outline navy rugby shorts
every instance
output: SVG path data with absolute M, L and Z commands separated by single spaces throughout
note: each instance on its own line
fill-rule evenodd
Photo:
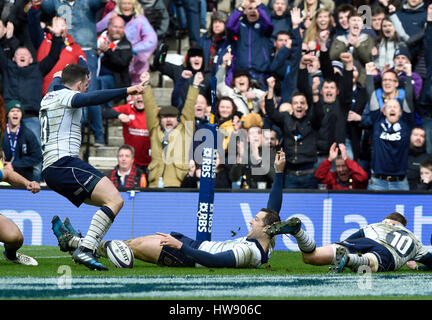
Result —
M 60 159 L 51 165 L 42 172 L 42 176 L 49 188 L 65 197 L 78 207 L 83 203 L 85 199 L 90 198 L 92 192 L 96 185 L 104 175 L 89 164 L 76 157 L 65 156 Z
M 385 247 L 377 242 L 371 239 L 367 238 L 355 238 L 353 239 L 349 238 L 341 242 L 336 243 L 347 248 L 350 254 L 360 253 L 362 254 L 369 253 L 373 253 L 377 257 L 378 263 L 378 272 L 390 271 L 394 271 L 395 265 L 393 256 L 389 250 Z

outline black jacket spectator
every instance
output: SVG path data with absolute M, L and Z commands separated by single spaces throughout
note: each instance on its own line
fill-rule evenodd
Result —
M 42 88 L 43 78 L 54 66 L 58 60 L 63 42 L 62 37 L 54 37 L 52 46 L 49 55 L 39 63 L 31 61 L 30 64 L 24 67 L 19 67 L 17 63 L 7 58 L 0 46 L 0 67 L 4 81 L 3 82 L 3 95 L 6 102 L 13 100 L 19 100 L 21 103 L 27 115 L 38 116 L 40 107 L 40 102 L 42 99 Z M 16 55 L 20 47 L 15 53 Z
M 14 168 L 14 170 L 30 181 L 34 181 L 33 174 L 33 166 L 41 163 L 42 159 L 42 155 L 41 150 L 35 136 L 25 125 L 21 124 L 18 135 L 14 158 L 12 155 L 11 145 L 9 141 L 8 134 L 5 134 L 3 140 L 3 150 L 5 154 L 5 161 L 9 162 L 13 158 L 12 164 Z

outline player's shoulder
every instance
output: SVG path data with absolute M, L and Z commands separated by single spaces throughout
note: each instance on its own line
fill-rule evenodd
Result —
M 72 97 L 79 92 L 77 91 L 66 88 L 62 88 L 62 89 L 51 91 L 46 94 L 43 98 L 41 102 L 41 110 L 52 108 L 59 107 L 59 105 L 63 105 L 67 106 L 70 102 Z

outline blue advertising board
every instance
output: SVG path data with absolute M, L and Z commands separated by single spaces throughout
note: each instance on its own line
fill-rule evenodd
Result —
M 356 193 L 336 193 L 315 191 L 311 193 L 284 193 L 281 216 L 284 220 L 292 216 L 297 216 L 303 221 L 305 229 L 314 236 L 319 247 L 345 238 L 360 227 L 381 221 L 389 213 L 397 211 L 405 215 L 408 221 L 407 227 L 419 238 L 428 250 L 432 250 L 430 239 L 432 231 L 432 197 L 426 194 Z M 123 192 L 124 206 L 104 239 L 118 239 L 123 240 L 159 232 L 177 231 L 194 238 L 196 234 L 198 192 Z M 51 229 L 51 219 L 56 214 L 63 220 L 67 215 L 74 226 L 84 234 L 86 233 L 96 208 L 84 204 L 78 209 L 66 199 L 50 190 L 44 190 L 34 195 L 25 190 L 0 188 L 0 213 L 12 219 L 24 233 L 24 245 L 58 245 Z M 215 192 L 212 232 L 212 240 L 218 241 L 246 235 L 249 229 L 249 222 L 256 213 L 267 204 L 268 193 L 236 192 Z M 296 242 L 289 236 L 278 237 L 275 250 L 297 250 Z

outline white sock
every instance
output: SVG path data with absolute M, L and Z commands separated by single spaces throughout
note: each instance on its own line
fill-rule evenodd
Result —
M 314 251 L 316 247 L 316 243 L 314 239 L 309 236 L 310 235 L 303 230 L 301 228 L 300 231 L 294 235 L 293 235 L 296 239 L 300 250 L 305 253 L 310 253 Z
M 354 254 L 348 254 L 349 258 L 347 264 L 347 266 L 353 269 L 353 270 L 357 270 L 359 267 L 364 265 L 369 266 L 369 261 L 368 257 L 364 255 Z
M 86 236 L 82 242 L 82 246 L 91 250 L 94 251 L 98 248 L 100 242 L 106 233 L 109 229 L 113 221 L 105 212 L 100 209 L 94 214 L 90 227 Z
M 82 243 L 84 239 L 85 238 L 76 237 L 78 236 L 74 236 L 69 240 L 68 244 L 70 247 L 75 249 L 82 245 Z

